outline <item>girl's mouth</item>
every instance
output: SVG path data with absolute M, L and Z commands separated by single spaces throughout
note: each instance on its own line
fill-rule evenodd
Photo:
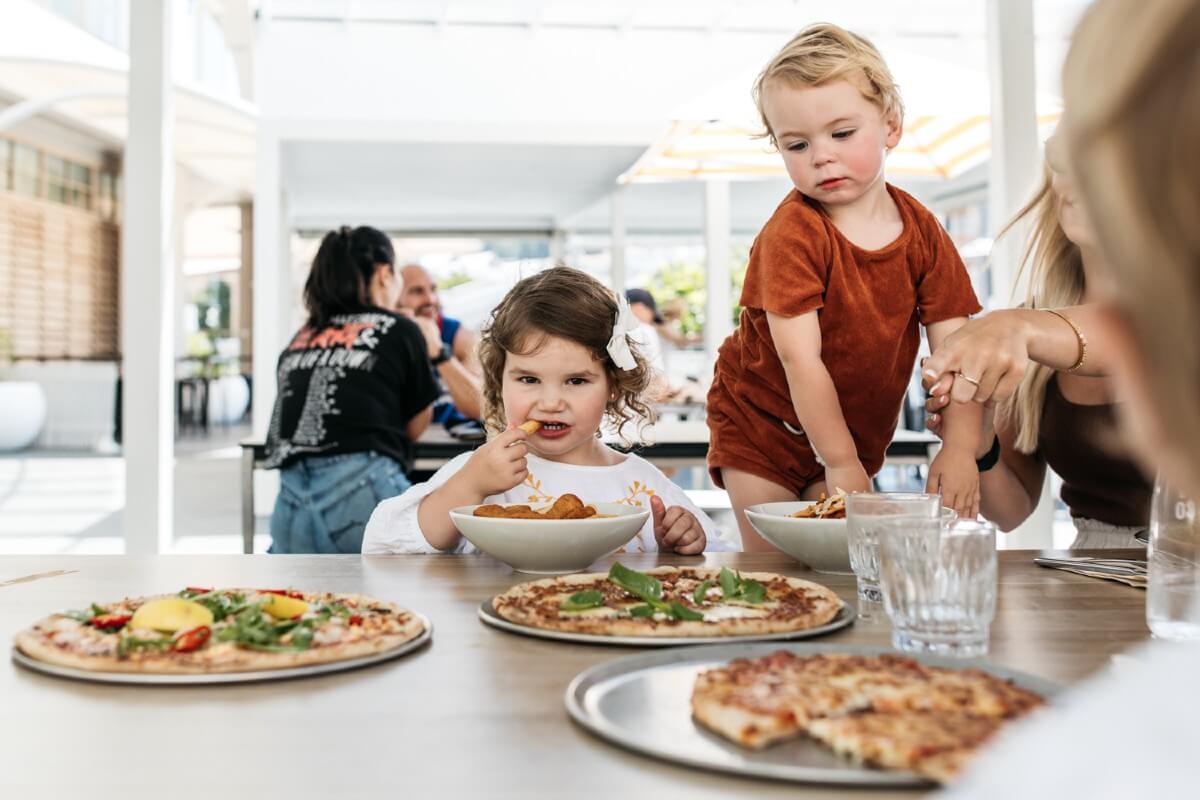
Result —
M 563 437 L 569 433 L 571 426 L 565 423 L 559 422 L 548 422 L 543 424 L 536 434 L 537 436 L 549 439 L 555 439 Z
M 840 187 L 845 182 L 846 178 L 833 178 L 822 181 L 817 186 L 822 189 L 828 190 Z

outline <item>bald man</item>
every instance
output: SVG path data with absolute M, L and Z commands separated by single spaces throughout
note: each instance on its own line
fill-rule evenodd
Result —
M 399 312 L 411 315 L 423 330 L 430 348 L 430 360 L 442 383 L 446 393 L 435 403 L 433 421 L 444 424 L 448 428 L 465 421 L 482 418 L 481 374 L 476 353 L 478 338 L 476 334 L 462 325 L 460 321 L 446 317 L 442 313 L 436 283 L 427 270 L 416 264 L 407 264 L 401 270 L 404 286 L 399 303 Z

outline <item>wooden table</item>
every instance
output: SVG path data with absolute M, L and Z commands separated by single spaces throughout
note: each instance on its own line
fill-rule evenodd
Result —
M 0 797 L 289 797 L 539 797 L 740 797 L 915 797 L 919 792 L 847 790 L 744 779 L 656 762 L 601 742 L 573 724 L 564 710 L 563 691 L 573 675 L 595 664 L 644 650 L 574 645 L 517 636 L 486 627 L 475 617 L 479 602 L 523 578 L 485 556 L 228 556 L 15 556 L 0 560 L 0 637 L 7 641 L 42 614 L 133 594 L 171 592 L 185 585 L 291 586 L 362 592 L 387 598 L 427 614 L 435 625 L 432 645 L 398 660 L 351 672 L 276 683 L 201 687 L 121 687 L 64 680 L 32 673 L 8 661 L 0 669 Z M 1032 551 L 1001 551 L 999 608 L 991 642 L 991 661 L 1069 684 L 1105 666 L 1111 656 L 1147 638 L 1142 590 L 1034 566 Z M 715 554 L 707 563 L 783 572 L 820 580 L 849 599 L 854 593 L 853 577 L 809 574 L 783 555 Z M 819 642 L 888 645 L 887 620 L 857 624 Z M 693 557 L 622 556 L 622 562 L 641 570 L 659 563 L 700 563 Z M 62 570 L 70 572 L 22 581 L 14 579 Z

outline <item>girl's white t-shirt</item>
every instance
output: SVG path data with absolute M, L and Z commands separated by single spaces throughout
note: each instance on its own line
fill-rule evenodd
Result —
M 486 497 L 484 503 L 513 504 L 537 504 L 550 502 L 564 493 L 576 493 L 585 503 L 614 502 L 647 509 L 651 495 L 658 495 L 667 507 L 682 506 L 696 516 L 707 535 L 706 552 L 740 550 L 719 536 L 720 531 L 708 516 L 691 502 L 686 493 L 649 462 L 632 454 L 613 466 L 583 466 L 553 462 L 529 453 L 527 460 L 529 473 L 523 483 L 503 493 Z M 363 554 L 427 554 L 443 552 L 430 545 L 420 530 L 417 511 L 421 501 L 461 469 L 472 454 L 464 452 L 440 468 L 427 482 L 415 485 L 399 496 L 381 502 L 374 511 L 365 530 L 362 549 Z M 618 552 L 653 552 L 657 550 L 651 517 L 636 537 Z M 475 553 L 477 549 L 461 535 L 452 553 Z

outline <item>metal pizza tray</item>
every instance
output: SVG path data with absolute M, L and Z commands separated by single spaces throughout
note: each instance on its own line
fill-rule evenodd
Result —
M 423 632 L 413 639 L 391 650 L 347 660 L 283 669 L 207 674 L 145 674 L 90 671 L 47 663 L 31 657 L 14 646 L 12 653 L 13 661 L 24 668 L 52 676 L 92 682 L 133 685 L 199 685 L 245 683 L 294 679 L 355 669 L 393 659 L 418 649 L 430 642 L 432 637 L 432 625 L 424 615 L 409 611 L 425 626 Z
M 515 623 L 500 616 L 493 608 L 493 598 L 489 598 L 479 606 L 478 617 L 487 625 L 510 632 L 533 637 L 577 643 L 604 645 L 614 645 L 651 648 L 709 644 L 728 644 L 732 642 L 763 642 L 793 640 L 815 637 L 841 629 L 854 623 L 856 616 L 855 608 L 844 601 L 838 614 L 829 622 L 820 626 L 804 630 L 740 636 L 676 637 L 666 637 L 612 636 L 550 630 Z
M 885 648 L 847 645 L 787 643 L 696 647 L 628 656 L 587 669 L 572 680 L 565 693 L 566 710 L 577 723 L 595 735 L 637 753 L 689 766 L 746 776 L 802 783 L 823 783 L 874 787 L 927 786 L 931 783 L 911 773 L 886 771 L 858 765 L 811 739 L 802 737 L 757 751 L 740 747 L 693 722 L 690 700 L 695 677 L 703 670 L 725 664 L 735 658 L 753 658 L 784 650 L 799 654 L 844 653 L 871 655 L 893 652 Z M 913 659 L 932 666 L 980 669 L 1049 698 L 1061 688 L 1042 679 L 979 661 L 912 654 Z

